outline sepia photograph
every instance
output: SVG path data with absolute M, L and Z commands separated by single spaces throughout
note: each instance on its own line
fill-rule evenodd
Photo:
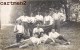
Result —
M 0 50 L 80 50 L 80 0 L 0 0 Z

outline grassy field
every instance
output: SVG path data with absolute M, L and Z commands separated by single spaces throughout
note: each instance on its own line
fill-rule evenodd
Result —
M 11 26 L 7 27 L 0 31 L 0 48 L 4 50 L 80 50 L 80 24 L 78 23 L 67 23 L 69 24 L 64 24 L 66 25 L 62 26 L 60 31 L 62 35 L 63 34 L 71 43 L 70 45 L 53 45 L 47 44 L 35 46 L 30 46 L 26 48 L 21 49 L 16 47 L 17 48 L 4 49 L 4 47 L 9 46 L 11 44 L 15 43 L 15 34 L 13 32 L 13 28 L 15 27 Z

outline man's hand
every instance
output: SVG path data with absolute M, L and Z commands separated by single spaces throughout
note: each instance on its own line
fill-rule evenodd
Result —
M 15 33 L 19 31 L 17 30 L 15 31 L 13 32 Z

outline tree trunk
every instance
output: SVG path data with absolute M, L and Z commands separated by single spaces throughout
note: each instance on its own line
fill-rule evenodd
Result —
M 1 29 L 1 7 L 0 9 L 0 31 Z
M 78 16 L 78 12 L 76 12 L 76 21 L 77 23 Z
M 70 21 L 69 17 L 70 15 L 70 10 L 68 6 L 67 8 L 67 0 L 65 0 L 64 6 L 65 8 L 66 17 L 66 21 Z

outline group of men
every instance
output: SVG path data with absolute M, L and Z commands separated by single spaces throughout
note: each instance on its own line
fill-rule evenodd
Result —
M 60 34 L 59 33 L 57 30 L 60 29 L 60 21 L 63 19 L 65 22 L 64 14 L 60 13 L 61 12 L 57 12 L 55 13 L 51 16 L 48 14 L 47 14 L 43 17 L 44 16 L 40 15 L 39 14 L 34 17 L 32 16 L 33 14 L 29 17 L 27 16 L 22 16 L 16 19 L 17 22 L 15 23 L 17 23 L 14 28 L 14 32 L 16 33 L 16 42 L 18 42 L 14 44 L 9 46 L 9 47 L 16 46 L 16 45 L 20 47 L 18 48 L 22 48 L 28 46 L 29 44 L 33 44 L 33 45 L 37 44 L 38 45 L 42 43 L 51 42 L 55 42 L 56 43 L 57 42 L 61 44 L 70 44 L 70 42 L 69 42 Z M 62 40 L 66 42 L 64 43 L 60 42 L 63 41 Z M 23 39 L 25 40 L 22 40 Z
M 45 32 L 44 34 L 44 30 L 38 26 L 40 25 L 38 23 L 37 26 L 33 31 L 34 36 L 33 34 L 33 36 L 27 39 L 22 40 L 17 43 L 11 45 L 5 48 L 9 48 L 17 46 L 17 47 L 22 48 L 27 47 L 31 45 L 35 45 L 46 44 L 55 44 L 56 43 L 64 45 L 69 45 L 70 43 L 64 36 L 55 31 L 55 29 L 52 29 L 51 32 L 49 32 L 48 36 Z M 37 30 L 38 28 L 39 30 L 40 31 Z

